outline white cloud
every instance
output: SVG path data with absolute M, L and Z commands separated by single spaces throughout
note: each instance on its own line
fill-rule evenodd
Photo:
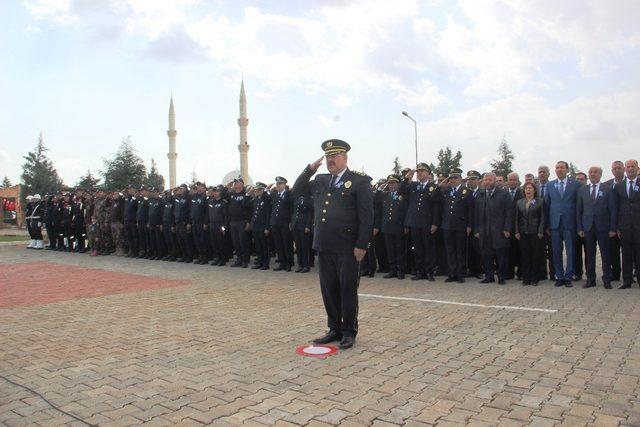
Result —
M 351 106 L 352 105 L 352 101 L 351 100 L 347 95 L 343 94 L 336 98 L 332 101 L 332 105 L 333 105 L 339 108 L 347 108 Z

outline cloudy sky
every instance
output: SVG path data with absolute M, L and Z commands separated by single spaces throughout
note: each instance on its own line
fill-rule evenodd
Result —
M 595 163 L 607 167 L 612 160 L 640 157 L 640 3 L 636 0 L 429 0 L 361 1 L 315 0 L 293 2 L 184 0 L 6 0 L 0 6 L 0 94 L 4 107 L 0 116 L 0 174 L 18 182 L 24 154 L 34 147 L 42 130 L 49 153 L 66 184 L 74 184 L 86 170 L 100 171 L 103 159 L 115 152 L 122 138 L 129 134 L 145 163 L 154 158 L 167 179 L 167 116 L 170 93 L 174 96 L 177 117 L 178 181 L 188 181 L 193 171 L 210 184 L 218 183 L 225 173 L 238 167 L 238 93 L 243 75 L 248 96 L 250 173 L 254 179 L 270 182 L 276 174 L 294 178 L 306 164 L 320 156 L 319 142 L 334 137 L 351 142 L 350 166 L 378 177 L 388 174 L 396 155 L 404 166 L 414 163 L 413 124 L 400 112 L 406 110 L 417 119 L 420 161 L 434 161 L 439 148 L 446 146 L 463 151 L 463 168 L 486 170 L 503 135 L 515 151 L 515 169 L 524 173 L 559 159 L 574 161 L 582 170 Z

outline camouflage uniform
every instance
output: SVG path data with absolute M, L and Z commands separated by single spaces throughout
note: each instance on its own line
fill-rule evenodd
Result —
M 89 197 L 86 201 L 86 207 L 84 211 L 84 224 L 86 225 L 87 243 L 87 248 L 92 251 L 97 250 L 96 244 L 97 234 L 97 227 L 95 223 L 94 210 L 94 205 L 95 199 Z
M 98 225 L 98 232 L 99 250 L 103 255 L 107 255 L 112 251 L 113 245 L 111 235 L 109 220 L 109 214 L 108 210 L 109 204 L 109 199 L 104 196 L 96 199 L 94 211 L 95 211 L 96 221 Z
M 125 248 L 123 219 L 124 199 L 123 195 L 119 194 L 118 196 L 111 196 L 110 201 L 109 216 L 111 235 L 115 251 L 115 255 L 122 256 L 125 254 Z

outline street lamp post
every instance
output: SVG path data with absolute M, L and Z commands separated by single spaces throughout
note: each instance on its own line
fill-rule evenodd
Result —
M 414 123 L 415 143 L 415 155 L 416 161 L 415 163 L 417 166 L 418 162 L 418 154 L 417 135 L 417 124 L 416 120 L 411 117 L 406 111 L 402 111 L 402 114 L 410 119 Z

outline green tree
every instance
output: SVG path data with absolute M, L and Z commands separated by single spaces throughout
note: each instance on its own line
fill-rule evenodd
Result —
M 114 155 L 112 159 L 103 159 L 104 166 L 105 170 L 102 172 L 106 189 L 113 191 L 124 189 L 130 184 L 137 186 L 143 185 L 147 176 L 146 168 L 142 160 L 138 155 L 131 141 L 131 137 L 125 137 L 122 141 L 118 150 Z
M 7 178 L 6 174 L 2 182 L 1 187 L 2 188 L 8 188 L 12 186 L 12 184 L 8 177 Z
M 53 164 L 46 154 L 48 150 L 45 146 L 43 137 L 41 133 L 37 144 L 34 151 L 29 153 L 23 157 L 25 161 L 22 168 L 21 182 L 23 187 L 22 192 L 23 196 L 37 193 L 42 195 L 60 190 L 63 184 Z
M 578 167 L 572 162 L 569 162 L 568 172 L 568 176 L 572 178 L 575 178 L 577 173 L 580 171 Z
M 490 164 L 493 172 L 497 175 L 505 177 L 512 172 L 512 163 L 514 156 L 511 150 L 508 145 L 507 141 L 504 137 L 501 141 L 497 150 L 498 154 L 498 158 L 494 160 Z
M 151 166 L 148 173 L 147 178 L 146 176 L 145 186 L 154 188 L 157 190 L 164 190 L 164 177 L 158 172 L 157 165 L 154 159 L 152 157 L 151 162 Z
M 400 175 L 403 168 L 399 161 L 399 158 L 396 156 L 394 160 L 392 171 L 394 174 L 399 175 Z
M 454 155 L 453 150 L 448 146 L 440 149 L 437 157 L 438 163 L 435 167 L 431 164 L 432 171 L 437 174 L 440 173 L 449 173 L 451 169 L 456 168 L 460 168 L 461 164 L 462 154 L 458 149 Z
M 87 174 L 79 178 L 77 183 L 77 187 L 88 190 L 94 189 L 99 183 L 101 179 L 100 177 L 93 176 L 90 170 L 87 170 Z

